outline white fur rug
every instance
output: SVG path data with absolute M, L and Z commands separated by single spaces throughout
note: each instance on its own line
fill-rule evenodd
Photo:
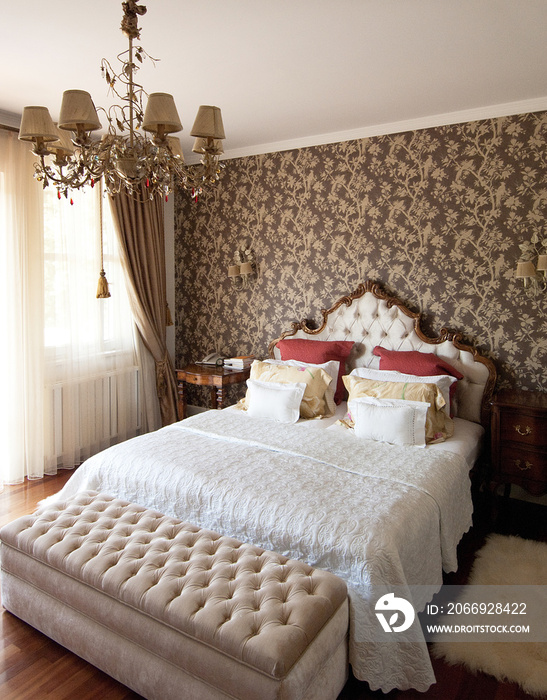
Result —
M 499 680 L 518 683 L 524 691 L 531 695 L 547 698 L 547 643 L 517 642 L 440 642 L 433 645 L 432 652 L 434 656 L 445 659 L 450 664 L 463 664 L 474 672 L 480 671 L 490 674 Z M 547 586 L 547 544 L 514 537 L 509 537 L 495 534 L 489 537 L 486 544 L 477 554 L 469 580 L 469 584 L 484 585 L 534 585 Z

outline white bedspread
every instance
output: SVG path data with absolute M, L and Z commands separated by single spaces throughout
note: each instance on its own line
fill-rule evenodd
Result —
M 300 424 L 286 426 L 252 418 L 239 410 L 205 412 L 163 429 L 117 445 L 87 460 L 53 499 L 58 500 L 87 489 L 105 491 L 171 515 L 332 571 L 347 581 L 351 604 L 350 659 L 355 676 L 386 692 L 393 688 L 426 690 L 435 680 L 425 642 L 384 644 L 371 642 L 370 611 L 366 603 L 369 587 L 386 583 L 399 586 L 442 584 L 442 570 L 456 569 L 456 545 L 471 523 L 472 510 L 468 466 L 462 456 L 447 451 L 400 447 L 360 440 L 340 429 L 302 430 Z

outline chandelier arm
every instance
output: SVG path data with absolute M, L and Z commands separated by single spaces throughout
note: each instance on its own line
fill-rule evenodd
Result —
M 102 70 L 110 91 L 116 95 L 125 105 L 112 104 L 108 110 L 102 109 L 108 119 L 110 132 L 115 133 L 113 122 L 114 120 L 121 132 L 128 126 L 131 134 L 132 128 L 131 110 L 136 115 L 137 129 L 142 123 L 144 114 L 143 99 L 147 94 L 143 86 L 134 80 L 134 74 L 139 67 L 133 64 L 131 50 L 120 53 L 118 58 L 123 64 L 123 69 L 119 74 L 115 74 L 111 65 L 105 58 L 102 63 Z M 121 93 L 116 87 L 116 80 L 125 86 L 125 93 Z M 129 55 L 129 60 L 121 59 L 125 54 Z M 142 47 L 136 47 L 136 51 L 142 51 Z
M 88 184 L 92 184 L 93 180 L 97 179 L 100 175 L 97 170 L 93 171 L 85 169 L 80 166 L 70 164 L 67 166 L 61 164 L 57 165 L 57 172 L 49 165 L 45 161 L 45 157 L 41 154 L 39 163 L 37 161 L 34 165 L 36 179 L 43 182 L 43 188 L 52 183 L 56 186 L 59 192 L 64 193 L 71 189 L 78 189 Z M 68 168 L 68 172 L 64 172 L 64 166 Z
M 122 71 L 118 74 L 107 59 L 103 58 L 101 61 L 101 71 L 110 91 L 114 93 L 119 99 L 127 99 L 127 92 L 124 94 L 120 93 L 115 86 L 117 81 L 122 82 L 126 87 L 126 91 L 129 83 L 127 76 L 128 65 L 132 65 L 134 74 L 139 70 L 139 66 L 131 59 L 127 60 L 125 56 L 130 54 L 129 48 L 117 54 L 117 59 L 122 65 Z M 144 58 L 148 58 L 154 64 L 160 60 L 153 57 L 144 50 L 142 46 L 133 46 L 134 56 L 141 64 Z M 135 82 L 133 74 L 133 82 L 135 87 L 145 95 L 147 94 L 142 85 Z

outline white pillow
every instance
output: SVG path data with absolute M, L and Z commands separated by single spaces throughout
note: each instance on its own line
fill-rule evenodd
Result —
M 246 382 L 248 387 L 247 402 L 247 414 L 253 417 L 265 418 L 284 423 L 296 423 L 300 417 L 300 406 L 306 387 L 306 383 L 289 383 L 265 382 L 249 379 Z
M 427 410 L 430 405 L 425 402 L 408 401 L 397 399 L 379 399 L 372 397 L 360 397 L 349 402 L 348 407 L 354 423 L 355 435 L 360 438 L 374 440 L 404 446 L 410 445 L 414 446 L 425 447 L 425 429 Z
M 275 365 L 285 365 L 297 367 L 306 367 L 321 368 L 330 376 L 332 380 L 326 390 L 324 397 L 329 415 L 335 414 L 336 406 L 334 399 L 337 386 L 340 361 L 328 361 L 322 364 L 317 364 L 307 363 L 296 360 L 286 360 L 286 361 L 271 359 L 267 359 L 263 361 Z
M 380 370 L 364 367 L 360 367 L 353 370 L 350 375 L 362 378 L 380 381 L 419 383 L 425 383 L 437 385 L 445 401 L 444 411 L 450 418 L 450 388 L 453 383 L 459 380 L 455 377 L 448 375 L 420 376 L 407 374 L 392 370 Z

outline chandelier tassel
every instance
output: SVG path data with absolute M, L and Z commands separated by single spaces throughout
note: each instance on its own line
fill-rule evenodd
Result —
M 109 291 L 108 282 L 106 278 L 104 269 L 101 269 L 99 278 L 98 283 L 96 298 L 108 298 L 112 296 Z
M 100 247 L 101 267 L 100 276 L 98 282 L 96 297 L 98 299 L 111 297 L 109 290 L 108 282 L 105 275 L 103 259 L 103 204 L 102 181 L 101 179 L 101 187 L 99 187 L 99 198 L 100 234 Z

